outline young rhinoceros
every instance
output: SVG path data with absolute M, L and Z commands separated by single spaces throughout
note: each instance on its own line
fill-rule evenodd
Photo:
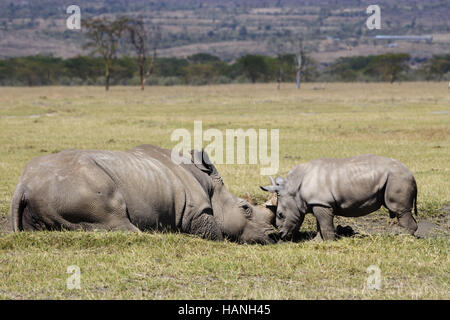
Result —
M 377 210 L 383 205 L 389 210 L 391 219 L 397 216 L 400 226 L 405 227 L 410 234 L 414 234 L 417 229 L 417 224 L 411 213 L 414 205 L 414 211 L 417 216 L 417 188 L 415 180 L 410 170 L 398 160 L 374 155 L 361 155 L 353 157 L 336 159 L 317 159 L 305 164 L 298 165 L 291 170 L 285 179 L 277 177 L 275 181 L 271 178 L 272 185 L 260 188 L 269 192 L 276 192 L 278 197 L 276 223 L 282 239 L 290 238 L 294 231 L 298 231 L 304 219 L 305 213 L 312 213 L 317 219 L 318 236 L 325 240 L 335 240 L 335 232 L 333 221 L 334 216 L 358 217 L 366 215 Z

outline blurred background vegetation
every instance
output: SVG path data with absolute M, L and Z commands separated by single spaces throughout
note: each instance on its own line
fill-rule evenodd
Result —
M 276 82 L 280 76 L 280 66 L 283 70 L 283 82 L 295 82 L 296 70 L 295 56 L 291 54 L 286 54 L 275 57 L 260 55 L 244 55 L 232 63 L 228 63 L 213 55 L 205 53 L 197 53 L 186 58 L 164 57 L 156 58 L 153 74 L 147 79 L 147 84 L 154 85 L 177 85 L 181 84 L 198 85 L 228 83 L 259 82 Z M 320 81 L 359 82 L 397 81 L 450 80 L 450 54 L 444 55 L 438 55 L 423 61 L 415 68 L 410 68 L 411 58 L 408 54 L 390 54 L 360 56 L 340 58 L 326 68 L 319 70 L 316 61 L 308 56 L 304 60 L 303 81 L 308 82 Z M 18 57 L 0 60 L 0 85 L 7 86 L 74 85 L 104 85 L 104 63 L 102 58 L 90 56 L 80 56 L 64 59 L 57 57 L 36 55 L 38 56 Z M 138 73 L 139 69 L 138 63 L 134 57 L 128 56 L 113 59 L 111 70 L 111 84 L 119 85 L 139 85 Z
M 376 3 L 381 7 L 381 30 L 369 30 L 366 25 L 368 3 L 360 0 L 267 0 L 263 1 L 251 0 L 186 0 L 182 1 L 168 0 L 99 0 L 95 1 L 77 0 L 84 22 L 82 30 L 69 30 L 65 24 L 69 14 L 65 11 L 72 2 L 56 0 L 27 1 L 23 0 L 0 0 L 0 85 L 14 86 L 59 85 L 104 85 L 106 74 L 111 85 L 163 85 L 186 84 L 194 85 L 251 82 L 294 82 L 299 68 L 298 58 L 301 51 L 301 81 L 337 81 L 348 82 L 450 80 L 450 29 L 448 0 L 400 0 L 396 1 L 380 0 Z M 118 32 L 114 50 L 106 60 L 99 50 L 99 44 L 92 41 L 95 27 L 117 25 L 123 18 L 141 22 L 132 42 L 128 30 L 109 30 Z M 432 41 L 379 40 L 375 35 L 429 36 Z M 145 58 L 139 57 L 139 36 L 143 35 Z

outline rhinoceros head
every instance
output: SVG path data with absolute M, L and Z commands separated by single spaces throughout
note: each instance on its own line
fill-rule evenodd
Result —
M 276 225 L 280 232 L 281 239 L 285 239 L 290 238 L 295 231 L 298 230 L 303 221 L 306 210 L 304 207 L 304 203 L 299 198 L 299 194 L 298 190 L 289 190 L 285 179 L 278 177 L 275 180 L 270 176 L 271 185 L 267 186 L 259 186 L 262 190 L 276 194 L 276 201 L 272 200 L 272 204 L 276 204 Z
M 277 239 L 277 233 L 272 224 L 274 217 L 274 213 L 270 210 L 262 206 L 256 206 L 243 199 L 231 195 L 230 200 L 228 200 L 222 210 L 219 209 L 213 204 L 214 211 L 225 236 L 233 240 L 244 243 L 274 243 Z
M 222 231 L 225 237 L 238 242 L 247 243 L 275 243 L 277 238 L 277 233 L 273 225 L 275 213 L 266 206 L 259 206 L 251 204 L 247 199 L 238 198 L 229 191 L 224 184 L 220 175 L 215 167 L 211 162 L 206 152 L 194 151 L 193 158 L 195 166 L 211 177 L 213 188 L 213 192 L 211 200 L 214 216 Z

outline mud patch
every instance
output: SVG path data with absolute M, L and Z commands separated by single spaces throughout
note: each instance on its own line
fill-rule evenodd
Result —
M 336 235 L 339 237 L 351 237 L 355 235 L 356 235 L 356 233 L 351 226 L 344 226 L 338 225 L 336 228 Z
M 335 217 L 335 225 L 338 225 L 336 231 L 343 230 L 342 225 L 347 225 L 353 230 L 355 234 L 368 235 L 382 234 L 387 235 L 405 234 L 405 230 L 399 226 L 397 220 L 387 217 L 375 214 L 357 218 Z M 436 217 L 430 218 L 430 217 L 421 219 L 420 217 L 415 217 L 418 224 L 418 229 L 414 235 L 421 238 L 428 238 L 443 237 L 450 238 L 450 215 L 446 214 Z
M 377 213 L 361 217 L 353 218 L 335 216 L 334 221 L 337 239 L 348 237 L 362 237 L 374 235 L 392 235 L 407 234 L 406 230 L 399 226 L 397 219 L 390 219 L 388 214 L 379 214 Z M 415 235 L 418 238 L 437 238 L 439 237 L 450 238 L 450 214 L 441 213 L 438 217 L 415 217 L 418 224 L 418 229 Z M 306 214 L 304 222 L 299 231 L 294 234 L 291 240 L 295 242 L 314 240 L 317 234 L 316 220 L 312 214 Z
M 441 209 L 441 211 L 445 214 L 450 214 L 450 205 L 444 205 Z
M 426 237 L 432 234 L 434 228 L 435 228 L 439 227 L 435 224 L 426 220 L 424 220 L 418 222 L 418 228 L 415 234 L 416 236 L 421 237 Z

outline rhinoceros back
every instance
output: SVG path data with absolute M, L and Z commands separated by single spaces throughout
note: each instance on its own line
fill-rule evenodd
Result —
M 111 156 L 99 154 L 95 157 L 99 166 L 110 172 L 110 176 L 116 183 L 124 196 L 127 206 L 130 219 L 132 223 L 142 230 L 153 229 L 183 229 L 185 225 L 189 223 L 192 216 L 203 211 L 211 205 L 209 199 L 196 179 L 187 171 L 180 166 L 172 162 L 166 150 L 155 146 L 143 145 L 126 152 L 114 152 Z
M 134 229 L 133 225 L 141 230 L 161 228 L 183 228 L 183 223 L 188 225 L 191 216 L 209 206 L 209 199 L 195 178 L 184 169 L 153 156 L 141 149 L 137 148 L 128 152 L 93 150 L 68 150 L 34 159 L 27 164 L 21 177 L 14 197 L 11 209 L 14 225 L 21 227 L 17 220 L 20 207 L 26 208 L 28 225 L 32 227 L 40 226 L 39 229 L 58 229 L 62 228 L 73 229 L 91 229 L 95 228 L 122 229 L 125 224 L 130 224 L 125 229 Z
M 336 214 L 349 215 L 363 215 L 376 210 L 384 203 L 384 189 L 388 179 L 396 179 L 415 184 L 413 176 L 409 169 L 397 160 L 390 158 L 367 154 L 348 158 L 328 159 L 317 159 L 298 167 L 292 174 L 298 176 L 300 171 L 302 176 L 301 189 L 301 196 L 308 204 L 315 205 L 321 205 L 335 208 Z

